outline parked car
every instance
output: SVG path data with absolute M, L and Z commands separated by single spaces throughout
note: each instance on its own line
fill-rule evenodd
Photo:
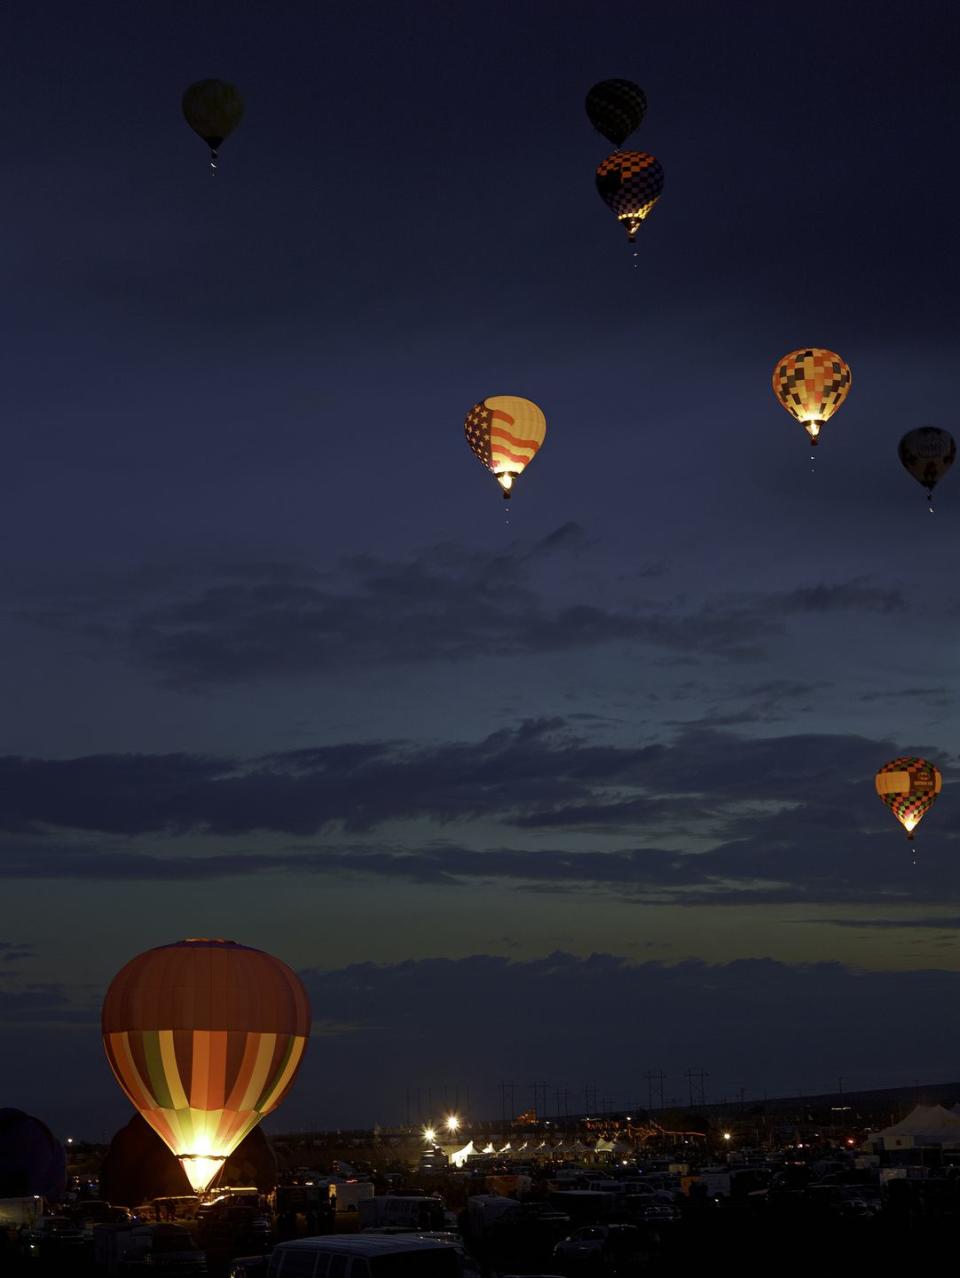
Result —
M 554 1259 L 570 1264 L 590 1264 L 615 1265 L 634 1261 L 646 1251 L 644 1234 L 635 1226 L 626 1224 L 600 1224 L 581 1227 L 554 1247 Z

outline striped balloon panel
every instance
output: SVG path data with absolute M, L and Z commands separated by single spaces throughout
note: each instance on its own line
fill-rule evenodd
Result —
M 283 962 L 259 950 L 228 941 L 190 940 L 152 949 L 131 960 L 112 981 L 104 1002 L 102 1016 L 103 1034 L 125 1030 L 149 1030 L 164 1026 L 178 1030 L 262 1031 L 306 1036 L 309 1032 L 310 1014 L 308 999 L 299 978 Z
M 490 469 L 497 474 L 509 471 L 521 471 L 534 457 L 545 439 L 546 425 L 544 414 L 537 405 L 524 398 L 512 396 L 491 396 L 482 401 L 491 414 L 490 439 Z
M 115 1031 L 104 1034 L 105 1049 L 115 1076 L 130 1100 L 177 1155 L 228 1155 L 261 1118 L 277 1106 L 290 1087 L 304 1051 L 306 1036 L 265 1032 L 160 1029 Z
M 851 369 L 837 353 L 820 348 L 804 348 L 791 352 L 778 361 L 773 373 L 772 382 L 773 389 L 784 408 L 799 422 L 827 421 L 847 398 L 852 382 Z

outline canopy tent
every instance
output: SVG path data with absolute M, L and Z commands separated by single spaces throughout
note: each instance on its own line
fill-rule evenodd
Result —
M 871 1132 L 866 1142 L 886 1150 L 913 1148 L 928 1146 L 960 1146 L 960 1107 L 949 1110 L 940 1105 L 926 1106 L 920 1105 L 898 1123 L 876 1132 Z

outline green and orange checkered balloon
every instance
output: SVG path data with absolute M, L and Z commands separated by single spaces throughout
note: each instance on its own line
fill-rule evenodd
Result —
M 936 767 L 922 758 L 911 756 L 900 756 L 883 765 L 876 774 L 875 782 L 877 793 L 906 831 L 908 839 L 912 839 L 915 830 L 920 821 L 933 804 L 942 787 L 942 775 Z

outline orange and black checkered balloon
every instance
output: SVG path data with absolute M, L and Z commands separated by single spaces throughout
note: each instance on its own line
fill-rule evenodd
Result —
M 914 830 L 934 802 L 942 787 L 942 775 L 936 767 L 924 759 L 913 756 L 900 756 L 883 765 L 876 774 L 875 785 L 878 794 L 907 832 L 908 839 L 912 839 Z
M 822 426 L 844 402 L 850 390 L 852 375 L 849 365 L 836 353 L 822 348 L 802 348 L 789 353 L 777 362 L 773 372 L 772 383 L 774 392 L 785 409 L 804 426 L 812 443 L 816 443 Z
M 586 112 L 591 122 L 598 132 L 616 146 L 621 146 L 626 138 L 640 125 L 646 112 L 647 100 L 643 90 L 633 82 L 623 79 L 608 79 L 594 85 L 587 94 L 585 104 Z
M 663 169 L 655 157 L 647 153 L 626 151 L 613 153 L 596 169 L 596 186 L 602 199 L 626 227 L 629 239 L 633 241 L 637 231 L 651 211 L 662 193 L 664 182 Z

